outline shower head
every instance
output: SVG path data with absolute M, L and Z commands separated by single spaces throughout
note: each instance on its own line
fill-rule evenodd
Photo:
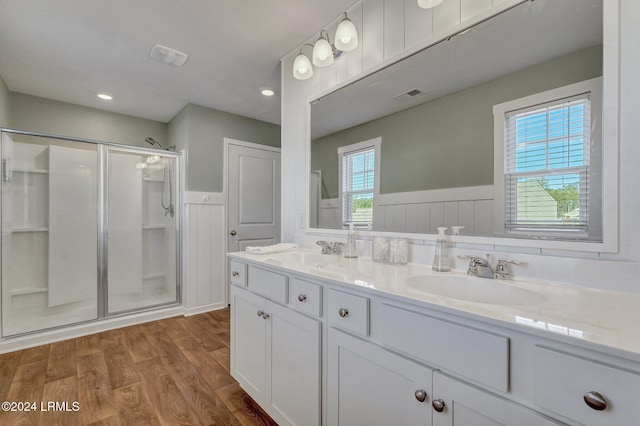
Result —
M 171 147 L 166 148 L 152 137 L 148 137 L 144 139 L 146 140 L 145 141 L 151 145 L 156 145 L 161 149 L 166 150 L 175 151 L 175 145 L 169 146 Z
M 162 147 L 159 142 L 157 142 L 154 138 L 150 137 L 146 137 L 148 138 L 145 138 L 145 141 L 151 145 L 156 145 L 156 144 L 162 148 Z

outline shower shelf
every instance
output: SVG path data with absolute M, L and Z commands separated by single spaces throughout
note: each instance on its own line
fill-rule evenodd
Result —
M 31 294 L 44 293 L 48 292 L 48 288 L 42 287 L 44 288 L 29 288 L 17 289 L 11 290 L 11 295 L 13 296 L 26 295 Z
M 165 225 L 161 224 L 159 225 L 143 225 L 143 230 L 160 230 L 165 229 L 168 227 Z
M 15 227 L 11 229 L 13 233 L 23 233 L 42 232 L 48 232 L 49 229 L 46 227 Z
M 158 272 L 160 273 L 153 273 L 147 274 L 143 276 L 143 280 L 147 280 L 159 278 L 165 278 L 166 276 L 167 275 L 163 272 Z
M 29 173 L 44 174 L 48 174 L 49 170 L 48 169 L 30 168 L 23 168 L 17 167 L 13 169 L 14 172 L 23 173 Z

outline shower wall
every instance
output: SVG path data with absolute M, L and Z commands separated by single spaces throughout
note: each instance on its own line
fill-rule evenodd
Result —
M 29 134 L 2 132 L 2 336 L 6 337 L 168 305 L 179 303 L 178 255 L 179 227 L 179 210 L 170 215 L 161 204 L 178 206 L 179 154 L 147 149 L 132 149 L 115 146 Z

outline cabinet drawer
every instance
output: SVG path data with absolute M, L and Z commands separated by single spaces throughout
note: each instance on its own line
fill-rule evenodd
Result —
M 633 424 L 640 419 L 640 406 L 637 399 L 640 394 L 640 375 L 596 362 L 542 347 L 534 347 L 534 402 L 538 406 L 577 422 L 592 425 L 622 425 Z M 606 408 L 600 412 L 592 408 L 585 402 L 585 393 L 598 392 L 606 402 Z
M 231 259 L 230 264 L 230 275 L 231 283 L 241 286 L 247 286 L 247 275 L 246 273 L 247 269 L 247 265 L 237 261 Z
M 369 336 L 369 299 L 364 297 L 341 292 L 331 289 L 328 293 L 328 302 L 327 313 L 329 324 L 341 328 L 366 336 Z
M 289 302 L 292 307 L 297 310 L 317 317 L 321 317 L 321 286 L 298 279 L 293 278 L 290 282 L 289 287 Z
M 508 377 L 509 367 L 509 338 L 452 323 L 383 303 L 380 309 L 380 339 L 383 344 L 420 359 L 432 365 L 465 377 L 506 393 L 509 387 Z
M 249 266 L 248 277 L 248 288 L 255 292 L 264 296 L 271 300 L 284 304 L 287 302 L 287 282 L 288 278 L 285 276 L 253 266 Z

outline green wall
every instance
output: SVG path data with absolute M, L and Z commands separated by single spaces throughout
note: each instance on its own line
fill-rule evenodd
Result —
M 150 147 L 144 140 L 148 137 L 152 137 L 167 147 L 167 124 L 160 122 L 78 105 L 23 94 L 12 92 L 11 97 L 11 115 L 12 119 L 10 127 L 23 130 L 89 139 L 137 146 Z
M 323 198 L 338 198 L 338 162 L 337 151 L 339 147 L 378 137 L 382 137 L 380 181 L 380 193 L 390 193 L 438 189 L 493 184 L 493 105 L 602 75 L 602 47 L 599 46 L 564 56 L 397 113 L 314 140 L 311 147 L 311 170 L 322 170 L 323 182 Z
M 0 78 L 0 127 L 10 127 L 10 93 L 1 75 Z
M 171 144 L 176 144 L 179 149 L 187 148 L 187 189 L 193 191 L 223 192 L 223 182 L 224 139 L 229 138 L 266 145 L 280 147 L 280 126 L 257 120 L 192 104 L 188 104 L 169 124 L 168 133 Z

